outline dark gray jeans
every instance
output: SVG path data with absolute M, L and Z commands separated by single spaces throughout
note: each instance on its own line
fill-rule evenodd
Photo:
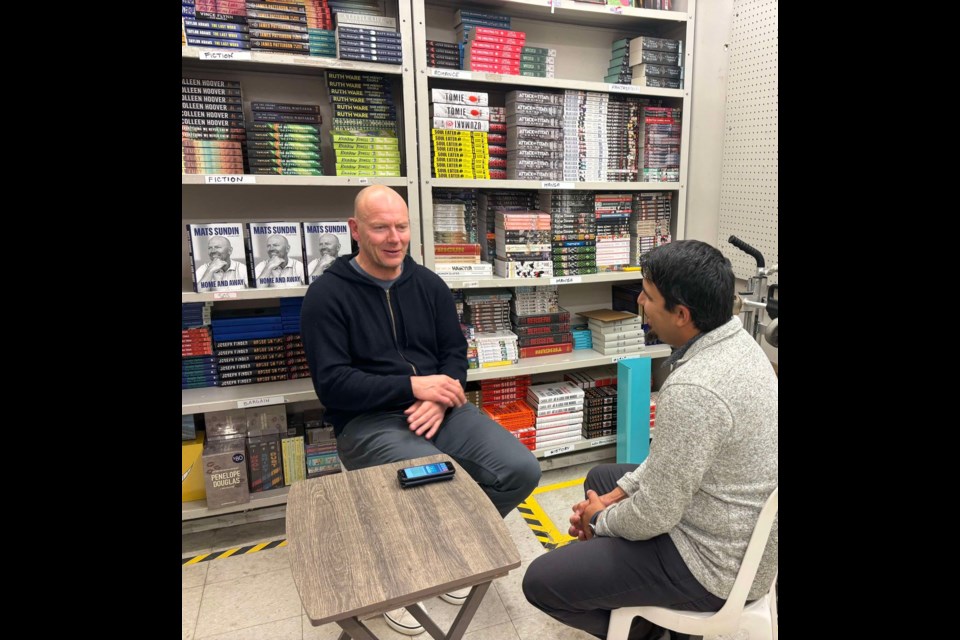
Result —
M 718 611 L 726 602 L 705 590 L 689 571 L 668 534 L 644 541 L 628 541 L 620 538 L 598 537 L 586 542 L 575 542 L 549 552 L 535 559 L 526 571 L 523 581 L 524 594 L 529 602 L 552 617 L 568 625 L 585 631 L 599 638 L 606 638 L 611 609 L 630 606 L 651 605 L 695 611 Z M 614 490 L 618 479 L 639 465 L 609 464 L 596 467 L 590 471 L 584 484 L 584 492 L 591 488 L 601 495 Z M 641 618 L 635 618 L 629 638 L 651 640 L 662 637 L 663 629 Z M 673 638 L 687 637 L 671 633 Z
M 461 407 L 449 410 L 438 432 L 429 440 L 410 431 L 403 411 L 373 412 L 361 415 L 348 422 L 337 439 L 337 449 L 343 465 L 352 470 L 442 453 L 448 455 L 463 467 L 489 497 L 501 515 L 505 516 L 529 495 L 538 484 L 541 473 L 538 460 L 518 439 L 471 404 L 467 403 Z

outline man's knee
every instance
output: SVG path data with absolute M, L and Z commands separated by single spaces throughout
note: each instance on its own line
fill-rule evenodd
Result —
M 523 457 L 515 469 L 514 474 L 518 487 L 525 490 L 527 496 L 538 486 L 541 476 L 541 470 L 539 462 L 533 455 Z

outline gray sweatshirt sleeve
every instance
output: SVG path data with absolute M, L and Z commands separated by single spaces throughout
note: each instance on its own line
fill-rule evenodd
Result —
M 672 384 L 662 391 L 659 399 L 656 420 L 656 428 L 648 457 L 638 469 L 623 476 L 617 483 L 629 496 L 604 510 L 598 519 L 596 529 L 598 535 L 619 537 L 629 540 L 645 540 L 668 532 L 678 524 L 692 497 L 700 488 L 702 479 L 720 452 L 724 438 L 733 425 L 732 415 L 725 403 L 713 393 L 697 385 Z

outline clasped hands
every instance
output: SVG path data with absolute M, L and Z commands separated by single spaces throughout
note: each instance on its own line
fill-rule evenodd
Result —
M 411 376 L 411 387 L 416 400 L 409 408 L 405 410 L 410 430 L 429 439 L 433 437 L 439 428 L 443 420 L 447 409 L 453 407 L 459 407 L 466 403 L 466 398 L 460 382 L 446 375 L 439 374 L 427 376 Z
M 587 490 L 585 499 L 572 506 L 573 514 L 569 519 L 571 525 L 568 531 L 569 535 L 577 538 L 581 541 L 589 540 L 595 535 L 587 525 L 596 513 L 628 496 L 621 488 L 618 487 L 612 491 L 600 497 L 594 490 Z

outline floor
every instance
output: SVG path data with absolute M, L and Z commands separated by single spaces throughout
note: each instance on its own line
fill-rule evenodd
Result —
M 314 628 L 303 612 L 288 563 L 287 548 L 281 547 L 240 556 L 213 560 L 182 567 L 182 640 L 335 640 L 341 631 L 334 623 Z M 520 587 L 525 570 L 533 559 L 546 551 L 518 512 L 514 511 L 504 520 L 520 552 L 522 565 L 507 576 L 493 582 L 463 640 L 587 640 L 592 636 L 556 622 L 527 603 Z M 285 538 L 284 520 L 278 520 L 182 535 L 182 558 Z M 582 488 L 577 484 L 556 488 L 552 486 L 584 477 L 589 469 L 597 463 L 544 472 L 540 486 L 549 490 L 534 494 L 534 498 L 559 531 L 565 533 L 567 516 L 573 503 L 582 498 Z M 441 628 L 448 629 L 460 608 L 435 598 L 424 602 L 424 606 Z M 402 640 L 409 637 L 394 633 L 379 615 L 365 623 L 382 640 Z M 429 640 L 428 633 L 415 638 Z

